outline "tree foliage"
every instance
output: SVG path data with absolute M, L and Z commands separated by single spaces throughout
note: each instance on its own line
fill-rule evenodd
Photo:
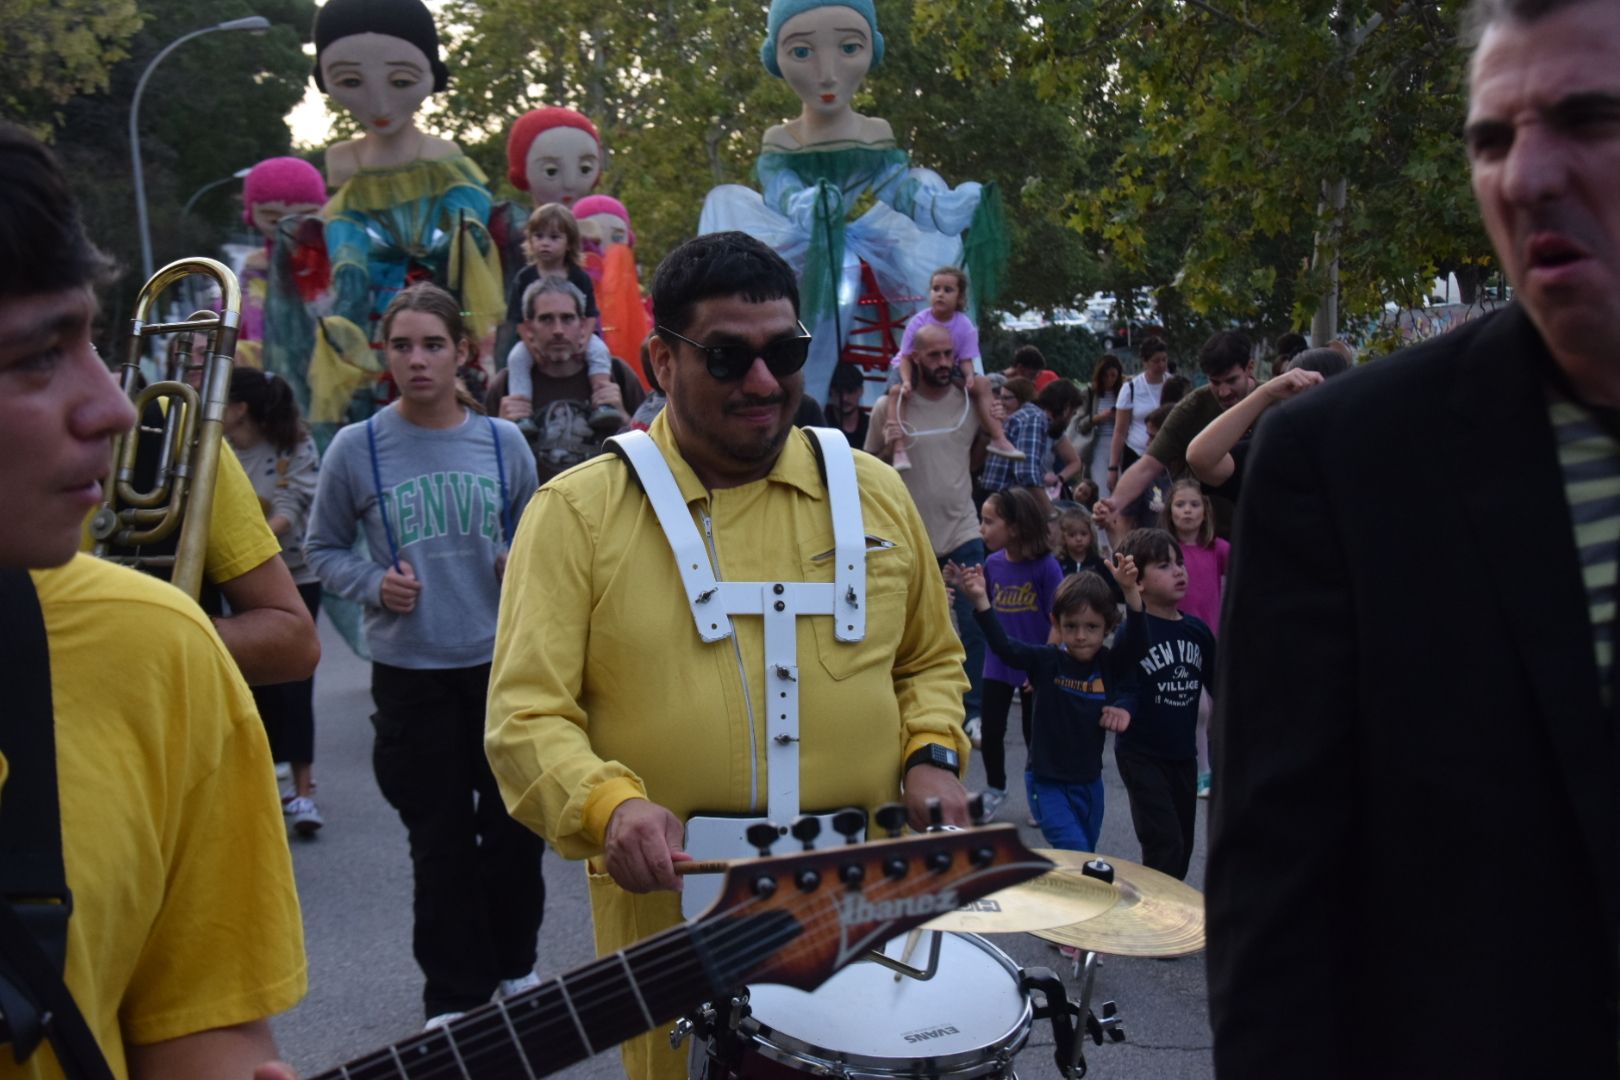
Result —
M 544 103 L 572 106 L 594 119 L 609 152 L 602 190 L 624 200 L 634 217 L 644 269 L 695 231 L 704 195 L 717 183 L 750 183 L 761 138 L 767 126 L 798 113 L 799 101 L 783 82 L 768 75 L 759 61 L 768 5 L 727 0 L 667 0 L 649 5 L 606 5 L 590 0 L 555 0 L 538 20 L 528 0 L 453 0 L 441 11 L 441 24 L 453 35 L 451 96 L 433 120 L 474 154 L 494 179 L 505 174 L 504 139 L 512 119 Z M 1078 129 L 1060 103 L 1041 100 L 1027 83 L 956 77 L 941 40 L 913 35 L 912 0 L 878 0 L 879 21 L 888 52 L 855 101 L 858 111 L 887 118 L 915 163 L 935 169 L 953 185 L 966 180 L 997 181 L 1003 187 L 1014 229 L 1014 258 L 1005 299 L 1029 306 L 1061 307 L 1095 288 L 1096 261 L 1064 219 L 1064 195 L 1086 164 Z
M 166 58 L 148 81 L 140 109 L 141 146 L 155 265 L 183 256 L 215 251 L 228 236 L 241 231 L 240 181 L 221 184 L 199 199 L 189 216 L 181 211 L 193 193 L 267 157 L 289 153 L 291 142 L 285 116 L 302 95 L 310 60 L 301 52 L 314 16 L 314 0 L 138 0 L 141 28 L 122 46 L 126 56 L 106 69 L 101 92 L 77 94 L 57 107 L 38 105 L 22 122 L 45 128 L 80 200 L 91 237 L 127 269 L 105 304 L 111 325 L 120 325 L 139 286 L 139 248 L 127 127 L 134 88 L 148 62 L 171 41 L 195 29 L 254 14 L 264 15 L 274 25 L 265 33 L 219 32 L 186 43 Z
M 0 115 L 21 122 L 43 134 L 49 130 L 62 105 L 76 95 L 100 92 L 107 88 L 109 67 L 128 55 L 127 44 L 142 23 L 135 0 L 8 0 L 0 24 L 0 53 L 6 60 L 0 67 Z
M 1459 130 L 1465 106 L 1464 55 L 1454 35 L 1463 0 L 1105 0 L 1081 5 L 1060 0 L 918 0 L 919 23 L 952 42 L 949 57 L 959 72 L 979 71 L 1032 85 L 1042 101 L 1063 103 L 1083 129 L 1109 146 L 1112 160 L 1067 199 L 1070 226 L 1098 243 L 1117 275 L 1164 287 L 1160 312 L 1214 321 L 1307 322 L 1329 284 L 1323 260 L 1312 258 L 1318 242 L 1340 255 L 1343 272 L 1341 306 L 1350 317 L 1376 313 L 1387 302 L 1418 303 L 1436 274 L 1486 263 L 1490 252 L 1473 210 Z M 1343 179 L 1348 193 L 1342 217 L 1323 201 L 1324 187 Z

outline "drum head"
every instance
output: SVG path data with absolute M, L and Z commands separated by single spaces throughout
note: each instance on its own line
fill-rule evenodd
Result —
M 749 987 L 751 1015 L 741 1028 L 768 1058 L 800 1068 L 839 1063 L 873 1076 L 914 1075 L 925 1060 L 924 1075 L 968 1077 L 995 1073 L 1025 1043 L 1032 1021 L 1032 1007 L 1019 985 L 1019 970 L 1010 958 L 979 937 L 944 934 L 938 973 L 928 981 L 913 979 L 871 962 L 856 962 L 811 993 L 772 984 Z M 931 934 L 924 934 L 907 962 L 916 968 L 926 965 Z M 887 955 L 900 959 L 905 940 L 903 935 L 884 946 Z

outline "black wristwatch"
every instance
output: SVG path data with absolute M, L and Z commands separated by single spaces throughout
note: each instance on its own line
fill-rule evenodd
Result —
M 955 750 L 936 743 L 931 743 L 921 747 L 912 753 L 906 760 L 902 771 L 903 775 L 916 765 L 928 765 L 947 770 L 960 777 L 960 758 Z

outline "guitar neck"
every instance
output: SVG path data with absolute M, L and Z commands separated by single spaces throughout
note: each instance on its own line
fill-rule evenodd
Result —
M 747 915 L 729 915 L 673 928 L 545 983 L 535 989 L 476 1010 L 442 1028 L 427 1031 L 317 1076 L 313 1080 L 435 1080 L 439 1078 L 540 1077 L 575 1063 L 676 1018 L 704 1000 L 740 985 L 746 972 L 800 934 L 797 921 L 779 911 Z

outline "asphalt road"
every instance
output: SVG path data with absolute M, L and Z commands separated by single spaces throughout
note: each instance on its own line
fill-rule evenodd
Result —
M 315 840 L 291 842 L 303 909 L 310 974 L 309 997 L 274 1024 L 282 1054 L 307 1077 L 417 1032 L 421 1026 L 420 975 L 410 954 L 411 880 L 404 830 L 377 790 L 370 768 L 369 671 L 322 618 L 323 656 L 316 684 L 318 802 L 328 824 Z M 1098 976 L 1095 999 L 1117 1001 L 1128 1041 L 1086 1049 L 1090 1077 L 1102 1080 L 1192 1080 L 1212 1076 L 1203 956 L 1170 961 L 1107 957 Z M 548 852 L 545 857 L 547 908 L 540 938 L 539 973 L 546 977 L 580 966 L 593 957 L 583 868 Z M 1140 859 L 1122 786 L 1109 753 L 1105 771 L 1107 809 L 1101 848 L 1130 861 Z M 1025 1080 L 1057 1080 L 1050 1026 L 1038 1020 L 1013 1065 Z M 1030 935 L 998 935 L 992 942 L 1021 967 L 1048 966 L 1068 974 L 1054 949 Z M 937 979 L 965 996 L 1007 994 L 999 975 L 973 974 L 944 965 Z M 609 1080 L 622 1075 L 617 1051 L 608 1051 L 557 1074 L 575 1080 Z M 1041 846 L 1039 831 L 1025 826 L 1027 810 L 1018 780 L 998 818 L 1018 824 L 1027 844 Z M 1200 803 L 1197 846 L 1188 882 L 1203 886 L 1206 803 Z M 1008 738 L 1009 774 L 1019 776 L 1025 751 L 1015 716 Z M 982 768 L 974 759 L 969 786 L 983 786 Z M 850 1024 L 884 1023 L 851 1010 Z

